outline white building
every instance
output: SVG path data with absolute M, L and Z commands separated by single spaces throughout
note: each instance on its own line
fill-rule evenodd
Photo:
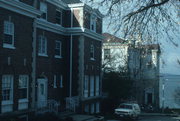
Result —
M 160 104 L 160 108 L 166 108 L 168 107 L 170 109 L 180 109 L 180 79 L 180 75 L 165 74 L 161 74 L 160 77 L 159 92 L 160 92 L 159 97 Z M 176 93 L 178 93 L 179 91 L 179 94 Z

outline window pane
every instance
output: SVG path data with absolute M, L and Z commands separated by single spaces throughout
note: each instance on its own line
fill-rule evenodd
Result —
M 24 99 L 27 98 L 27 88 L 22 88 L 20 89 L 19 90 L 19 97 L 20 99 Z
M 4 41 L 3 42 L 7 44 L 13 44 L 13 40 L 11 39 L 13 39 L 12 35 L 4 34 Z
M 62 15 L 61 11 L 56 11 L 56 23 L 61 25 L 61 21 L 62 17 L 61 19 Z

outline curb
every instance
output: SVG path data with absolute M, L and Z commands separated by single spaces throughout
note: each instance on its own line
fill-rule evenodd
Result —
M 169 114 L 155 113 L 143 113 L 139 115 L 142 116 L 167 116 L 178 117 L 180 115 L 176 114 Z

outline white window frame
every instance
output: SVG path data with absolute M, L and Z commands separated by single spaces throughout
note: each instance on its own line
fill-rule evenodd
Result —
M 96 113 L 100 113 L 100 103 L 98 102 L 96 102 Z
M 11 36 L 12 36 L 12 44 L 10 44 L 3 42 L 3 46 L 4 48 L 15 49 L 14 44 L 14 23 L 13 23 L 9 21 L 4 21 L 4 36 L 5 34 Z
M 44 19 L 42 16 L 42 19 L 47 20 L 47 8 L 47 4 L 43 2 L 40 2 L 40 11 L 43 12 L 44 15 L 45 13 L 46 17 Z
M 38 55 L 41 56 L 47 56 L 45 57 L 49 56 L 47 54 L 47 38 L 44 36 L 40 35 L 38 38 Z
M 56 24 L 61 25 L 62 25 L 62 11 L 58 9 L 56 9 L 56 12 L 60 12 L 60 19 L 59 17 L 60 21 L 59 20 L 60 23 L 57 22 L 57 20 L 56 20 Z M 57 19 L 57 14 L 56 17 Z
M 90 20 L 90 30 L 94 32 L 96 32 L 96 22 L 97 18 L 96 15 L 92 14 L 91 13 Z
M 95 60 L 94 54 L 95 48 L 94 50 L 94 46 L 95 45 L 91 44 L 90 49 L 90 60 Z M 92 52 L 92 56 L 91 58 L 91 54 Z
M 93 102 L 91 105 L 91 114 L 95 113 L 95 104 Z
M 90 76 L 86 75 L 84 77 L 84 97 L 88 97 L 88 93 L 89 87 L 87 86 L 89 86 L 88 82 L 89 84 L 89 77 Z
M 9 95 L 10 95 L 9 99 L 7 100 L 3 100 L 3 97 L 2 100 L 2 104 L 4 105 L 8 104 L 13 103 L 13 82 L 14 80 L 13 75 L 3 75 L 2 78 L 2 96 L 3 94 L 3 90 L 7 90 L 5 89 L 4 89 L 3 85 L 3 81 L 5 81 L 7 82 L 7 80 L 10 80 L 10 88 L 6 88 L 9 89 L 10 89 Z M 6 80 L 4 80 L 4 79 L 5 79 Z
M 94 89 L 95 91 L 94 84 L 94 76 L 90 76 L 90 97 L 94 96 Z
M 18 86 L 19 84 L 18 89 L 26 88 L 27 90 L 27 97 L 26 98 L 18 99 L 21 100 L 28 100 L 29 88 L 29 76 L 27 75 L 19 75 L 19 82 Z M 27 83 L 26 86 L 22 87 L 20 87 L 20 81 L 21 77 L 23 79 L 26 79 L 27 82 L 25 83 Z M 23 81 L 24 81 L 25 80 L 23 80 Z
M 100 77 L 98 76 L 96 76 L 96 96 L 99 96 L 100 92 Z
M 56 40 L 55 43 L 55 58 L 62 58 L 62 42 L 60 40 Z M 56 50 L 59 50 L 59 55 L 56 55 Z M 58 49 L 56 45 L 57 43 L 61 45 L 59 45 L 60 47 Z

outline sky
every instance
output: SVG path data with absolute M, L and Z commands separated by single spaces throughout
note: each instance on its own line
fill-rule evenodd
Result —
M 174 38 L 173 41 L 178 45 L 177 47 L 173 45 L 171 41 L 167 39 L 169 38 L 167 36 L 165 33 L 158 41 L 162 44 L 160 45 L 161 47 L 160 64 L 160 73 L 164 73 L 180 75 L 180 64 L 178 64 L 177 60 L 179 59 L 180 61 L 180 33 L 177 33 L 176 36 L 172 37 Z M 106 22 L 107 24 L 110 19 L 106 17 L 104 18 L 103 27 L 103 32 L 107 32 L 112 34 L 113 32 L 112 26 L 111 25 L 108 29 Z M 93 6 L 93 7 L 98 8 L 102 13 L 106 11 L 107 11 L 106 7 L 102 6 L 101 7 L 94 5 Z M 120 11 L 124 11 L 122 12 L 125 13 L 127 12 L 127 8 L 123 8 L 121 5 L 122 9 L 121 7 Z M 172 16 L 175 16 L 174 11 L 170 11 Z M 177 27 L 179 30 L 178 32 L 180 32 L 180 23 Z M 180 18 L 178 18 L 176 16 L 173 18 L 177 18 L 180 21 Z M 96 0 L 96 2 L 99 1 L 101 0 Z M 85 1 L 87 0 L 83 0 L 81 1 Z M 171 10 L 170 7 L 169 10 Z M 117 36 L 120 37 L 122 36 Z M 117 9 L 119 10 L 119 8 Z M 170 31 L 169 33 L 171 33 Z M 172 33 L 171 35 L 173 35 Z

